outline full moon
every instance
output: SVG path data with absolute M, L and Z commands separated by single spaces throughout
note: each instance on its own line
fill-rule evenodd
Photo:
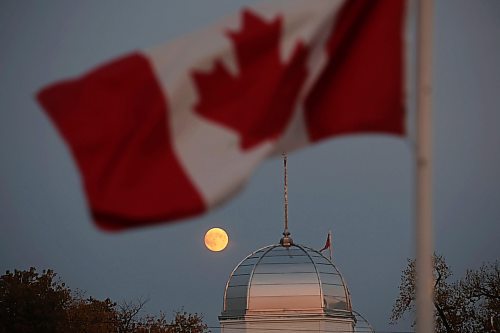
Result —
M 206 232 L 204 239 L 205 244 L 208 249 L 215 252 L 221 251 L 225 249 L 228 243 L 228 236 L 226 232 L 222 229 L 220 228 L 212 228 Z

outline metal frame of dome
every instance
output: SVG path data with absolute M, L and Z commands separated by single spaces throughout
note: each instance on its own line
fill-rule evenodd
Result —
M 354 328 L 354 332 L 357 333 L 375 333 L 375 331 L 368 321 L 361 314 L 356 311 L 353 310 L 353 315 L 354 313 L 356 323 Z
M 306 246 L 295 244 L 286 247 L 279 244 L 275 244 L 264 247 L 253 252 L 241 261 L 232 271 L 226 284 L 224 295 L 223 310 L 219 319 L 231 319 L 242 318 L 248 315 L 265 313 L 270 315 L 274 313 L 279 314 L 291 313 L 295 315 L 302 314 L 319 314 L 338 317 L 353 317 L 349 291 L 342 275 L 332 261 L 324 256 L 319 252 Z M 266 304 L 272 303 L 272 298 L 276 299 L 278 296 L 284 300 L 275 302 L 276 306 L 265 307 L 259 306 L 252 307 L 252 302 L 257 303 L 258 298 L 267 299 Z M 304 304 L 318 302 L 316 307 L 306 306 L 300 307 L 295 304 L 289 305 L 284 301 L 291 298 L 294 302 L 300 301 Z M 320 289 L 313 295 L 308 295 L 307 287 Z M 233 280 L 240 276 L 249 276 L 241 281 L 231 285 Z M 280 254 L 279 251 L 288 251 L 299 250 L 293 254 Z M 230 287 L 234 289 L 235 295 L 245 295 L 231 297 Z M 227 305 L 230 299 L 235 301 L 233 307 Z M 297 275 L 307 276 L 306 280 L 300 280 Z M 259 296 L 259 292 L 265 292 L 271 293 L 271 295 L 264 294 Z M 243 274 L 237 274 L 239 269 L 244 269 Z M 332 279 L 329 284 L 321 279 Z M 293 291 L 293 294 L 287 295 L 286 290 Z M 300 266 L 302 271 L 293 269 Z M 257 275 L 261 281 L 254 280 Z M 303 287 L 301 296 L 300 289 L 296 287 Z M 254 290 L 257 290 L 257 294 L 252 295 Z M 313 277 L 315 275 L 315 282 L 311 282 Z M 286 269 L 280 272 L 279 269 Z M 268 283 L 264 278 L 269 279 Z M 281 290 L 281 294 L 276 290 Z

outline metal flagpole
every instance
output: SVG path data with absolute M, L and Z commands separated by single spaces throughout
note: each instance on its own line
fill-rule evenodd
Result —
M 287 156 L 286 152 L 283 152 L 282 156 L 283 156 L 284 178 L 284 225 L 283 238 L 281 238 L 280 243 L 282 246 L 289 247 L 293 245 L 293 241 L 291 237 L 290 238 L 290 233 L 288 229 L 288 194 L 287 171 Z
M 288 233 L 288 196 L 287 175 L 287 155 L 288 154 L 284 153 L 282 154 L 283 158 L 284 178 L 284 224 L 285 222 L 284 229 L 284 234 L 286 237 L 286 233 Z
M 416 327 L 417 333 L 427 333 L 434 332 L 433 274 L 433 237 L 432 214 L 432 127 L 431 119 L 432 103 L 432 52 L 433 0 L 418 0 L 418 26 L 417 47 L 418 51 L 417 68 L 417 120 L 416 127 L 417 143 L 416 166 L 416 292 L 417 318 Z

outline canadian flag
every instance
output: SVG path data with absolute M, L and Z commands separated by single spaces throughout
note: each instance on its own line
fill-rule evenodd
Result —
M 99 226 L 106 229 L 118 229 L 174 220 L 202 213 L 230 198 L 247 181 L 255 167 L 265 158 L 286 151 L 292 151 L 323 139 L 344 134 L 377 132 L 404 135 L 403 40 L 405 2 L 401 0 L 366 1 L 362 0 L 285 0 L 248 8 L 208 28 L 155 48 L 138 51 L 107 63 L 78 78 L 50 85 L 39 92 L 38 99 L 68 144 L 79 167 L 92 216 Z

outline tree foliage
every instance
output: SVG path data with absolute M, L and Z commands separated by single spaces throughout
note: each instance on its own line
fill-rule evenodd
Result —
M 91 297 L 87 299 L 79 298 L 72 299 L 74 300 L 66 310 L 66 315 L 65 332 L 80 333 L 92 332 L 93 333 L 101 333 L 116 332 L 116 325 L 118 322 L 117 314 L 115 310 L 116 303 L 113 302 L 108 298 L 102 301 Z
M 40 275 L 33 267 L 25 271 L 16 270 L 12 272 L 7 271 L 0 279 L 0 332 L 55 332 L 61 330 L 65 317 L 65 310 L 72 301 L 71 292 L 60 280 L 56 278 L 56 273 L 51 270 L 44 271 Z
M 159 316 L 147 315 L 141 318 L 140 313 L 147 301 L 142 299 L 117 303 L 108 298 L 101 300 L 91 297 L 86 298 L 81 292 L 71 290 L 59 279 L 54 271 L 48 270 L 38 273 L 34 267 L 26 271 L 15 270 L 13 273 L 8 271 L 0 277 L 0 333 L 43 333 L 47 332 L 56 333 L 62 332 L 69 333 L 106 333 L 110 332 L 125 333 L 205 333 L 209 332 L 207 325 L 203 321 L 203 316 L 196 313 L 192 314 L 185 311 L 176 311 L 170 322 L 162 312 Z
M 434 275 L 435 279 L 434 290 L 434 304 L 436 319 L 436 332 L 441 333 L 460 333 L 487 332 L 494 329 L 498 329 L 498 323 L 500 311 L 500 265 L 498 261 L 491 264 L 484 264 L 477 270 L 468 270 L 463 278 L 449 282 L 452 273 L 443 256 L 434 255 Z M 406 313 L 414 313 L 415 307 L 415 281 L 416 275 L 414 259 L 409 259 L 407 267 L 403 270 L 399 290 L 399 295 L 394 304 L 391 317 L 391 322 L 395 322 L 402 318 Z
M 164 313 L 160 313 L 159 317 L 148 316 L 142 321 L 142 325 L 138 331 L 138 333 L 201 333 L 206 333 L 210 332 L 207 325 L 203 321 L 203 316 L 197 313 L 189 313 L 183 310 L 174 311 L 174 318 L 168 322 Z
M 203 321 L 203 317 L 196 313 L 192 314 L 182 310 L 176 312 L 173 319 L 169 324 L 169 328 L 165 333 L 204 333 L 209 332 L 207 325 Z

